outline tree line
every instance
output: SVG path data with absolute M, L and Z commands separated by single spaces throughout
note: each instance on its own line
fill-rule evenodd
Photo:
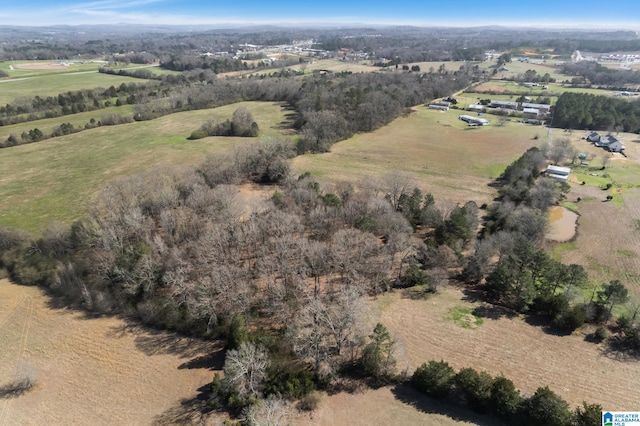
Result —
M 552 123 L 553 127 L 575 129 L 592 129 L 612 131 L 616 130 L 637 133 L 640 129 L 640 102 L 630 102 L 625 100 L 590 94 L 565 92 L 558 99 L 554 109 Z
M 584 78 L 584 84 L 589 84 L 593 85 L 624 89 L 628 84 L 640 84 L 640 71 L 617 69 L 613 69 L 602 65 L 594 61 L 583 61 L 573 63 L 568 61 L 561 66 L 561 72 L 566 75 L 571 76 L 580 76 Z M 575 80 L 575 82 L 580 83 L 580 80 Z
M 478 371 L 472 368 L 462 368 L 457 372 L 446 362 L 432 360 L 419 366 L 411 377 L 410 382 L 416 389 L 430 397 L 439 400 L 448 400 L 457 405 L 464 405 L 481 414 L 488 414 L 498 418 L 508 424 L 538 426 L 596 426 L 601 424 L 602 407 L 598 404 L 590 404 L 583 402 L 582 406 L 572 411 L 566 401 L 546 386 L 538 388 L 532 396 L 524 397 L 512 381 L 502 375 L 494 377 L 483 371 Z

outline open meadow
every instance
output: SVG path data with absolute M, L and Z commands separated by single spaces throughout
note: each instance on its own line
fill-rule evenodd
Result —
M 175 334 L 142 328 L 116 317 L 87 317 L 84 313 L 63 307 L 65 303 L 47 296 L 39 287 L 19 286 L 0 279 L 0 397 L 0 425 L 58 425 L 81 424 L 89 425 L 140 424 L 176 424 L 190 415 L 190 410 L 201 407 L 197 397 L 201 388 L 211 381 L 219 350 L 215 343 L 182 337 Z M 21 395 L 18 384 L 28 379 L 33 386 Z
M 546 128 L 511 122 L 499 127 L 496 120 L 489 126 L 470 127 L 457 117 L 465 111 L 451 110 L 447 112 L 435 111 L 420 105 L 410 116 L 400 118 L 382 128 L 370 133 L 356 135 L 349 139 L 333 145 L 329 153 L 303 155 L 293 160 L 293 168 L 300 173 L 307 171 L 321 179 L 336 182 L 341 180 L 359 183 L 381 176 L 393 170 L 401 170 L 411 175 L 423 192 L 431 192 L 437 200 L 461 203 L 474 199 L 478 204 L 489 203 L 495 196 L 495 190 L 487 185 L 500 175 L 506 166 L 520 156 L 528 147 L 537 146 L 546 138 Z M 537 134 L 541 140 L 534 139 Z
M 196 140 L 187 140 L 188 135 L 209 119 L 229 119 L 238 107 L 245 106 L 253 115 L 260 128 L 260 138 L 282 134 L 281 123 L 286 121 L 286 111 L 279 104 L 254 102 L 233 104 L 213 109 L 177 113 L 152 120 L 114 126 L 105 126 L 66 136 L 0 150 L 0 225 L 18 227 L 36 233 L 46 224 L 56 220 L 68 223 L 83 216 L 93 194 L 107 182 L 115 177 L 143 171 L 155 166 L 187 164 L 196 164 L 203 160 L 207 153 L 230 149 L 237 144 L 250 142 L 254 138 L 213 137 Z M 20 125 L 38 128 L 38 121 Z

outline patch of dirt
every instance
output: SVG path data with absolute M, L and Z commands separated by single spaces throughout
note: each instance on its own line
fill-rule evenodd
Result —
M 154 331 L 131 325 L 121 319 L 111 317 L 89 318 L 81 312 L 56 308 L 55 302 L 36 287 L 19 286 L 0 279 L 0 388 L 16 383 L 31 383 L 24 392 L 0 399 L 0 424 L 48 424 L 52 425 L 75 424 L 109 425 L 118 424 L 150 424 L 154 422 L 169 424 L 192 421 L 199 423 L 204 402 L 201 397 L 214 374 L 213 370 L 221 367 L 221 356 L 214 356 L 220 351 L 214 343 L 181 337 L 171 333 Z
M 43 63 L 33 62 L 35 63 L 24 63 L 15 65 L 15 69 L 34 70 L 60 69 L 61 69 L 67 66 L 62 63 L 55 63 L 51 62 Z
M 499 313 L 495 315 L 487 314 L 482 325 L 473 330 L 460 327 L 448 318 L 448 310 L 455 306 L 479 307 L 480 303 L 470 303 L 459 289 L 448 287 L 442 293 L 423 301 L 400 298 L 398 294 L 393 294 L 381 313 L 381 322 L 386 325 L 397 340 L 406 356 L 397 363 L 400 368 L 407 367 L 410 373 L 422 363 L 432 360 L 445 360 L 456 369 L 471 367 L 488 372 L 494 376 L 504 374 L 526 395 L 532 395 L 538 387 L 547 385 L 566 400 L 573 407 L 585 402 L 601 404 L 606 410 L 631 410 L 640 400 L 640 389 L 637 385 L 637 379 L 640 375 L 640 363 L 633 361 L 621 361 L 607 354 L 601 345 L 586 342 L 579 332 L 569 336 L 559 336 L 546 333 L 542 327 L 529 325 L 521 318 L 508 318 Z

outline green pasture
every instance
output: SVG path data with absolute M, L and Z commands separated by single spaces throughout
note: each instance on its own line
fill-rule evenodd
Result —
M 0 105 L 14 102 L 18 98 L 26 97 L 31 98 L 37 95 L 42 97 L 51 96 L 56 96 L 63 92 L 85 89 L 90 89 L 99 87 L 106 88 L 113 86 L 117 87 L 123 83 L 140 83 L 147 80 L 143 80 L 124 76 L 111 75 L 92 71 L 85 73 L 71 73 L 44 75 L 29 77 L 22 79 L 6 79 L 0 80 Z
M 46 135 L 50 134 L 63 123 L 70 123 L 75 127 L 84 127 L 85 124 L 89 123 L 92 118 L 99 122 L 104 117 L 113 114 L 123 116 L 133 116 L 134 105 L 123 105 L 119 107 L 111 107 L 98 110 L 62 116 L 54 118 L 31 121 L 14 125 L 0 126 L 0 141 L 6 140 L 11 134 L 15 134 L 19 136 L 24 132 L 28 132 L 34 128 L 38 128 Z
M 586 93 L 605 96 L 615 96 L 619 91 L 615 91 L 593 88 L 586 88 L 572 87 L 558 83 L 542 83 L 537 87 L 526 87 L 521 85 L 517 82 L 498 80 L 492 80 L 492 81 L 478 85 L 468 89 L 469 93 L 478 93 L 496 91 L 501 91 L 534 97 L 543 96 L 558 96 L 565 92 L 574 93 Z M 542 89 L 543 84 L 549 87 L 546 89 Z
M 260 128 L 260 138 L 282 134 L 281 125 L 286 119 L 286 112 L 280 105 L 266 102 L 245 102 L 213 109 L 178 113 L 152 120 L 115 126 L 102 127 L 62 137 L 0 150 L 0 225 L 22 228 L 35 233 L 48 223 L 57 220 L 68 223 L 82 216 L 96 190 L 114 177 L 140 172 L 152 167 L 166 165 L 197 164 L 210 152 L 227 150 L 238 144 L 250 142 L 255 138 L 212 137 L 193 141 L 185 139 L 205 121 L 213 118 L 226 119 L 231 117 L 236 108 L 243 105 L 252 113 Z
M 525 73 L 528 70 L 535 70 L 538 75 L 542 76 L 548 73 L 557 81 L 562 81 L 567 79 L 571 79 L 570 77 L 560 73 L 559 68 L 550 64 L 540 64 L 528 62 L 520 62 L 514 59 L 512 62 L 504 65 L 509 71 L 500 71 L 494 76 L 497 78 L 513 78 Z

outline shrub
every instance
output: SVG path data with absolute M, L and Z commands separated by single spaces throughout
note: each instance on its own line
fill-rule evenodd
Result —
M 287 367 L 280 366 L 270 370 L 265 387 L 264 395 L 273 395 L 291 400 L 295 400 L 303 398 L 316 389 L 316 378 L 314 374 L 306 369 L 302 369 L 289 366 Z
M 519 411 L 523 401 L 519 391 L 515 387 L 512 381 L 502 376 L 495 379 L 491 387 L 489 406 L 492 413 L 504 419 L 509 419 L 515 416 Z
M 444 399 L 449 393 L 454 381 L 455 375 L 454 369 L 446 362 L 442 361 L 438 362 L 430 360 L 428 364 L 424 363 L 416 369 L 412 377 L 411 382 L 417 389 L 427 395 L 437 399 Z
M 524 409 L 528 424 L 532 426 L 569 426 L 571 423 L 571 413 L 566 402 L 546 386 L 537 389 L 535 393 L 526 403 Z
M 235 314 L 232 319 L 229 328 L 227 343 L 227 349 L 237 349 L 241 343 L 249 341 L 248 331 L 245 322 L 245 317 L 241 314 Z
M 297 407 L 299 410 L 306 411 L 315 411 L 320 403 L 321 397 L 319 393 L 314 390 L 306 395 L 298 402 Z
M 586 309 L 582 306 L 576 306 L 564 311 L 557 316 L 554 320 L 554 325 L 560 329 L 568 332 L 572 332 L 585 323 L 586 319 Z
M 595 330 L 590 337 L 593 342 L 600 343 L 607 339 L 609 337 L 609 333 L 607 329 L 603 326 L 599 326 Z
M 602 407 L 598 404 L 588 404 L 583 401 L 582 408 L 578 407 L 575 411 L 573 417 L 574 417 L 573 424 L 576 426 L 600 426 L 602 418 Z
M 455 382 L 456 388 L 460 391 L 471 408 L 479 412 L 485 412 L 488 408 L 488 402 L 491 396 L 491 389 L 493 382 L 493 378 L 487 373 L 483 371 L 479 372 L 472 368 L 464 368 L 459 371 L 455 378 Z
M 199 129 L 192 132 L 188 139 L 193 140 L 201 139 L 207 136 L 207 135 L 204 130 L 200 129 Z
M 396 286 L 402 288 L 407 288 L 419 285 L 427 284 L 429 281 L 429 276 L 416 264 L 410 264 L 406 271 L 398 281 Z

